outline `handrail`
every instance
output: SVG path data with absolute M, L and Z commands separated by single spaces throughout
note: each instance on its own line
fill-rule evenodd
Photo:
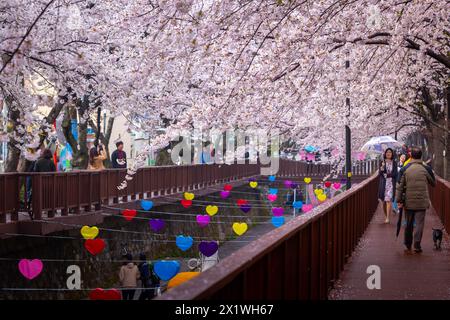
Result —
M 429 189 L 430 199 L 434 209 L 441 220 L 442 223 L 447 232 L 450 232 L 450 182 L 436 175 L 436 186 Z
M 266 234 L 237 251 L 197 277 L 170 290 L 157 299 L 164 300 L 225 299 L 326 299 L 329 287 L 342 270 L 345 261 L 351 253 L 362 235 L 376 209 L 378 203 L 376 192 L 378 185 L 378 175 L 375 174 L 357 186 L 329 200 L 306 215 L 299 216 L 288 223 Z

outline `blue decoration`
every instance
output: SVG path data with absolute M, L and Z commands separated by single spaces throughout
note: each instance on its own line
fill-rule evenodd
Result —
M 187 236 L 179 235 L 176 238 L 176 245 L 183 251 L 187 251 L 193 244 L 193 239 L 191 236 Z
M 153 206 L 153 202 L 149 200 L 141 200 L 141 205 L 142 209 L 146 210 L 146 211 L 150 210 Z
M 269 188 L 269 194 L 277 194 L 278 190 L 279 189 L 273 188 Z
M 297 201 L 293 202 L 293 207 L 296 209 L 301 209 L 303 205 L 303 202 L 301 201 Z
M 276 178 L 274 175 L 272 175 L 268 177 L 268 179 L 270 182 L 274 182 Z
M 179 273 L 180 269 L 180 263 L 177 261 L 172 260 L 174 261 L 157 261 L 154 265 L 154 271 L 159 278 L 164 281 L 167 281 L 174 277 L 175 275 Z
M 285 221 L 284 217 L 282 216 L 273 216 L 271 220 L 273 225 L 278 228 L 279 227 L 283 225 Z

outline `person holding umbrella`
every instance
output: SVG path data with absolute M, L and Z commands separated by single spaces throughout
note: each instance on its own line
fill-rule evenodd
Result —
M 395 197 L 395 187 L 397 179 L 398 169 L 396 161 L 394 159 L 394 152 L 392 148 L 387 148 L 384 153 L 383 160 L 381 166 L 379 170 L 380 180 L 378 193 L 378 197 L 383 203 L 383 208 L 385 215 L 385 223 L 387 224 L 391 221 L 389 220 L 392 207 L 392 203 Z

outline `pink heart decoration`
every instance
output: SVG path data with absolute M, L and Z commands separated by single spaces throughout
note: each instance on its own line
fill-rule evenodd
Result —
M 282 216 L 284 212 L 284 209 L 281 207 L 273 207 L 272 210 L 273 215 L 276 216 Z
M 340 189 L 341 185 L 340 183 L 336 182 L 337 183 L 333 183 L 333 188 L 336 190 Z
M 18 266 L 19 270 L 23 276 L 30 280 L 36 277 L 41 273 L 43 268 L 43 264 L 41 260 L 39 259 L 27 260 L 29 259 L 21 259 L 19 262 Z
M 276 199 L 277 201 L 277 195 L 275 194 L 270 194 L 268 195 L 267 196 L 267 197 L 269 201 L 274 202 Z
M 200 227 L 205 227 L 209 224 L 210 220 L 210 216 L 208 215 L 197 215 L 196 217 L 197 223 L 198 223 Z
M 221 191 L 220 194 L 221 198 L 224 199 L 228 198 L 230 194 L 230 192 L 228 191 Z
M 308 212 L 313 209 L 313 205 L 311 204 L 303 204 L 302 209 L 302 211 L 306 213 L 307 212 Z

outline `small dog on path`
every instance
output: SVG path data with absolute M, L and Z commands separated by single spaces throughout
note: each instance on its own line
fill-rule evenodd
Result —
M 432 233 L 434 244 L 434 249 L 437 250 L 441 250 L 441 244 L 443 236 L 443 230 L 441 229 L 437 229 L 433 228 L 433 235 Z

